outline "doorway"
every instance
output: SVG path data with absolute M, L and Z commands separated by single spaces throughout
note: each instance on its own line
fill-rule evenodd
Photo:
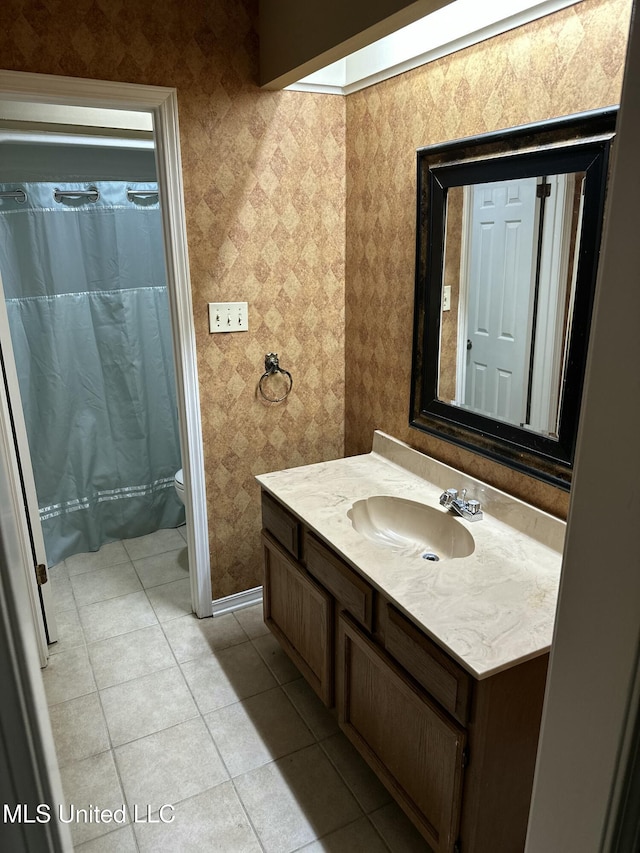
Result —
M 175 486 L 175 473 L 181 469 L 174 364 L 152 132 L 119 131 L 116 137 L 92 127 L 67 128 L 43 122 L 26 130 L 0 128 L 0 267 L 4 300 L 0 294 L 0 327 L 9 328 L 18 383 L 12 382 L 12 414 L 24 481 L 30 456 L 40 517 L 31 519 L 32 534 L 41 525 L 45 544 L 44 555 L 33 562 L 46 566 L 55 577 L 40 587 L 49 645 L 58 638 L 45 597 L 50 588 L 60 593 L 58 577 L 67 558 L 99 551 L 110 543 L 183 526 L 186 516 Z M 184 543 L 180 538 L 180 577 L 186 572 Z
M 463 239 L 461 243 L 455 404 L 479 413 L 557 439 L 561 385 L 565 367 L 573 296 L 576 283 L 578 239 L 582 216 L 584 173 L 568 173 L 465 186 L 462 201 Z
M 156 148 L 156 164 L 162 221 L 174 358 L 176 370 L 176 390 L 181 453 L 185 484 L 185 501 L 192 607 L 198 617 L 210 616 L 212 611 L 206 505 L 195 343 L 186 240 L 175 90 L 171 89 L 11 72 L 0 72 L 0 102 L 23 112 L 32 121 L 56 121 L 55 116 L 65 115 L 65 122 L 81 121 L 72 115 L 81 111 L 83 124 L 115 126 L 123 118 L 147 121 L 153 132 Z M 3 339 L 0 343 L 6 351 L 9 341 Z

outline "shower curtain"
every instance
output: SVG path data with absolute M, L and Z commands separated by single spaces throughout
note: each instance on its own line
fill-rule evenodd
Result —
M 97 550 L 106 542 L 139 536 L 164 527 L 175 527 L 184 521 L 184 509 L 174 492 L 174 473 L 181 467 L 173 360 L 159 204 L 155 184 L 99 181 L 92 183 L 21 183 L 26 199 L 1 196 L 17 187 L 0 184 L 0 266 L 48 560 L 51 566 L 74 554 Z

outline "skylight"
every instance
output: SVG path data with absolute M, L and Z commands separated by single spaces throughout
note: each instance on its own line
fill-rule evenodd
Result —
M 292 90 L 338 94 L 348 94 L 444 56 L 577 3 L 582 0 L 491 0 L 487 3 L 476 0 L 456 0 L 424 18 L 397 31 L 304 78 L 287 88 Z

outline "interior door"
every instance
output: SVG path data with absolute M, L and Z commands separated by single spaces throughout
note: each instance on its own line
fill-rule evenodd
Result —
M 469 213 L 470 231 L 467 265 L 467 333 L 466 374 L 464 385 L 464 405 L 488 416 L 519 425 L 524 422 L 528 379 L 531 328 L 529 319 L 533 293 L 536 241 L 536 177 L 476 185 L 472 189 Z
M 48 644 L 57 641 L 58 635 L 51 589 L 51 585 L 48 581 L 48 568 L 43 535 L 40 520 L 38 503 L 17 374 L 11 342 L 10 331 L 1 277 L 0 278 L 0 351 L 4 388 L 4 404 L 0 415 L 10 422 L 7 425 L 13 434 L 15 455 L 25 509 L 25 513 L 35 575 L 38 588 L 44 626 Z

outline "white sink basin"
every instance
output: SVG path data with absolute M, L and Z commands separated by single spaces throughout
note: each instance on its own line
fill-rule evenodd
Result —
M 473 537 L 466 527 L 455 517 L 444 510 L 409 500 L 391 496 L 373 496 L 354 503 L 347 513 L 355 530 L 373 542 L 412 556 L 422 556 L 427 560 L 443 560 L 469 556 L 473 553 L 475 546 Z

